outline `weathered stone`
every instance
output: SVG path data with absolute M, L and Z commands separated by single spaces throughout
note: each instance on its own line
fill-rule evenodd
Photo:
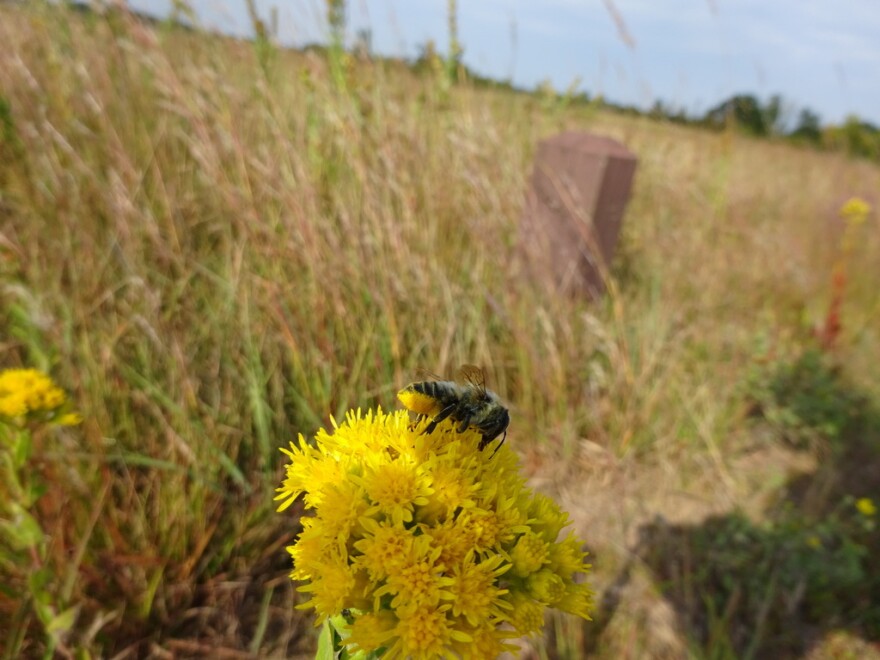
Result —
M 555 290 L 597 296 L 605 290 L 605 281 L 620 231 L 624 209 L 628 200 L 636 165 L 636 157 L 621 144 L 610 138 L 579 132 L 566 132 L 546 139 L 539 143 L 522 221 L 522 246 L 531 275 L 542 279 Z

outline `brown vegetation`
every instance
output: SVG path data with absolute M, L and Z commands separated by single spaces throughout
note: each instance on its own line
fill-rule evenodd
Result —
M 706 532 L 731 523 L 772 555 L 779 540 L 768 529 L 787 500 L 807 525 L 825 522 L 845 499 L 879 492 L 876 470 L 858 482 L 846 478 L 854 463 L 876 467 L 880 299 L 877 286 L 880 240 L 876 211 L 862 227 L 849 261 L 833 356 L 817 348 L 814 331 L 825 319 L 842 224 L 836 211 L 850 195 L 878 204 L 879 167 L 835 154 L 566 106 L 562 101 L 444 83 L 441 72 L 415 75 L 403 64 L 304 54 L 137 21 L 123 14 L 81 15 L 59 7 L 0 7 L 0 364 L 46 366 L 71 393 L 86 420 L 79 429 L 45 439 L 37 465 L 49 488 L 40 506 L 59 598 L 81 609 L 59 650 L 86 649 L 105 657 L 287 657 L 313 649 L 313 627 L 298 610 L 284 546 L 297 532 L 292 516 L 275 514 L 271 499 L 283 458 L 276 448 L 354 407 L 394 406 L 394 393 L 421 366 L 446 374 L 465 362 L 486 365 L 494 388 L 512 405 L 510 436 L 537 488 L 559 493 L 594 554 L 601 607 L 594 625 L 551 620 L 546 639 L 524 642 L 535 654 L 556 657 L 676 657 L 815 653 L 828 633 L 876 641 L 880 624 L 857 613 L 879 600 L 808 602 L 773 564 L 764 576 L 779 588 L 763 598 L 728 589 L 716 572 L 697 570 L 718 558 Z M 533 151 L 538 139 L 564 129 L 590 130 L 622 140 L 640 159 L 609 295 L 602 303 L 551 298 L 521 275 L 514 245 Z M 0 592 L 0 640 L 24 630 L 20 652 L 33 657 L 44 648 L 44 632 L 14 593 Z M 776 634 L 792 621 L 808 632 L 794 639 Z M 877 531 L 849 537 L 877 551 Z M 762 611 L 793 602 L 788 619 Z M 794 496 L 793 471 L 812 478 Z M 817 423 L 807 412 L 830 409 Z M 800 362 L 819 350 L 818 363 Z

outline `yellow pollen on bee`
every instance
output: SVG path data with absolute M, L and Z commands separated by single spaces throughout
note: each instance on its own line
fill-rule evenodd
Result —
M 405 408 L 417 414 L 431 416 L 436 415 L 439 411 L 439 404 L 436 399 L 410 388 L 406 388 L 398 392 L 397 396 Z

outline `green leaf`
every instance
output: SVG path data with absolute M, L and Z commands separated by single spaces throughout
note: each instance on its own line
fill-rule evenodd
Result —
M 15 468 L 21 468 L 26 464 L 31 455 L 33 446 L 31 434 L 27 431 L 23 430 L 15 434 L 13 449 L 13 457 Z
M 381 657 L 381 652 L 351 651 L 345 648 L 344 644 L 351 634 L 351 624 L 353 620 L 352 615 L 358 612 L 356 610 L 347 610 L 346 613 L 330 617 L 327 621 L 335 631 L 335 635 L 337 652 L 337 657 L 341 660 L 369 660 Z
M 28 583 L 30 592 L 33 599 L 38 602 L 48 604 L 51 602 L 51 596 L 46 587 L 52 582 L 54 575 L 50 568 L 44 567 L 32 571 L 28 576 Z
M 11 503 L 9 507 L 12 514 L 12 520 L 0 520 L 0 538 L 6 539 L 15 550 L 22 550 L 37 547 L 42 543 L 44 536 L 43 531 L 36 520 L 32 517 L 28 511 L 16 503 Z
M 328 620 L 335 631 L 340 641 L 345 641 L 351 634 L 349 622 L 343 614 L 330 617 Z
M 46 632 L 56 638 L 71 630 L 79 613 L 80 606 L 76 605 L 69 608 L 63 612 L 53 617 L 46 626 Z
M 319 637 L 315 660 L 336 660 L 336 651 L 334 641 L 335 633 L 329 621 L 325 620 Z

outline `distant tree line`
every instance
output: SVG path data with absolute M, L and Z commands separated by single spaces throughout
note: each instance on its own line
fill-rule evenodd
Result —
M 728 99 L 710 110 L 696 122 L 714 129 L 732 128 L 757 137 L 781 137 L 799 143 L 825 148 L 844 150 L 852 155 L 880 161 L 880 128 L 854 115 L 849 116 L 841 125 L 822 125 L 818 114 L 806 107 L 799 111 L 795 122 L 788 121 L 791 113 L 779 95 L 773 95 L 763 104 L 755 95 L 739 94 Z
M 820 116 L 808 107 L 797 111 L 779 95 L 772 95 L 765 103 L 752 94 L 736 94 L 701 115 L 689 115 L 684 109 L 668 105 L 659 100 L 646 112 L 634 106 L 617 104 L 602 100 L 600 96 L 590 102 L 619 113 L 636 116 L 649 116 L 655 119 L 716 130 L 733 130 L 753 137 L 782 139 L 797 144 L 823 149 L 846 151 L 850 155 L 880 161 L 880 127 L 864 120 L 855 115 L 850 115 L 840 124 L 822 124 Z M 575 103 L 584 100 L 585 95 L 581 94 L 571 99 Z
M 752 94 L 736 94 L 701 115 L 696 116 L 688 115 L 683 109 L 665 105 L 662 101 L 657 101 L 647 114 L 654 118 L 682 124 L 705 127 L 714 130 L 734 130 L 753 137 L 782 139 L 798 144 L 819 148 L 845 151 L 851 155 L 880 161 L 880 128 L 854 115 L 849 116 L 841 125 L 829 124 L 823 126 L 819 115 L 807 107 L 796 112 L 780 95 L 772 95 L 765 103 Z M 641 115 L 645 113 L 635 107 L 606 104 L 611 108 L 629 114 Z

